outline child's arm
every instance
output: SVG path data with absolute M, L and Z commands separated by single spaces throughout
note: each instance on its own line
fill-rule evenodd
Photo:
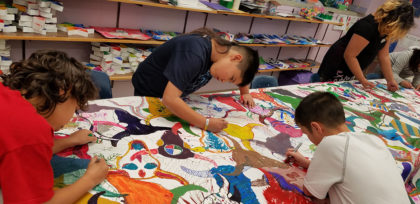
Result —
M 206 119 L 205 117 L 196 112 L 187 105 L 180 97 L 182 93 L 176 86 L 172 84 L 169 80 L 165 89 L 162 100 L 163 104 L 174 114 L 190 123 L 195 126 L 200 128 L 205 129 Z M 227 123 L 224 119 L 218 118 L 211 118 L 208 125 L 207 130 L 214 132 L 219 132 L 227 127 Z
M 246 106 L 250 108 L 253 108 L 255 105 L 255 103 L 252 97 L 249 93 L 249 89 L 250 85 L 245 85 L 247 86 L 239 87 L 239 88 L 241 96 L 241 103 L 242 103 Z
M 82 145 L 91 142 L 95 142 L 97 139 L 93 136 L 91 131 L 87 130 L 78 130 L 70 135 L 69 137 L 60 139 L 55 139 L 54 141 L 53 150 L 53 154 L 60 152 L 65 149 L 71 147 L 78 145 Z
M 54 195 L 47 203 L 74 203 L 78 200 L 90 190 L 105 179 L 107 175 L 109 167 L 107 165 L 104 159 L 99 159 L 95 156 L 90 162 L 86 172 L 81 178 L 74 183 L 66 187 L 54 191 Z

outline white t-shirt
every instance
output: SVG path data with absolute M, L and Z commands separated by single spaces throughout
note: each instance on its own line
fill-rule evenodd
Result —
M 407 192 L 404 187 L 404 183 L 393 157 L 385 145 L 377 136 L 363 133 L 345 132 L 336 135 L 324 137 L 318 146 L 311 161 L 307 174 L 304 180 L 304 185 L 311 194 L 319 199 L 324 199 L 328 192 L 331 204 L 339 203 L 374 204 L 378 203 L 383 204 L 387 203 L 392 204 L 401 204 L 410 203 Z

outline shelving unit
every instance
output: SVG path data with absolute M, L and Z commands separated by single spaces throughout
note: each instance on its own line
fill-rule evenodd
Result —
M 274 72 L 289 71 L 301 70 L 314 69 L 319 68 L 319 65 L 315 65 L 317 66 L 302 67 L 298 68 L 294 68 L 280 69 L 279 68 L 273 69 L 259 70 L 258 72 L 262 73 L 265 72 Z
M 233 12 L 219 11 L 213 10 L 209 8 L 207 9 L 203 7 L 203 9 L 174 6 L 169 4 L 162 4 L 154 2 L 150 0 L 106 0 L 112 2 L 118 2 L 118 7 L 117 22 L 116 27 L 119 28 L 119 21 L 118 21 L 121 3 L 134 4 L 141 6 L 145 6 L 169 9 L 181 10 L 186 12 L 186 19 L 187 19 L 189 12 L 196 12 L 205 13 L 206 17 L 205 18 L 204 26 L 206 25 L 208 14 L 222 15 L 243 16 L 252 18 L 249 33 L 255 18 L 261 18 L 275 20 L 284 20 L 289 21 L 286 30 L 286 34 L 291 21 L 314 23 L 318 24 L 314 37 L 318 31 L 320 24 L 337 25 L 342 25 L 342 23 L 327 21 L 312 20 L 296 17 L 287 17 L 253 14 L 240 11 Z M 15 33 L 0 33 L 0 39 L 9 40 L 36 41 L 50 41 L 73 42 L 94 42 L 109 43 L 132 44 L 151 46 L 158 46 L 166 42 L 164 41 L 151 40 L 143 41 L 145 40 L 125 39 L 112 39 L 106 38 L 97 33 L 91 35 L 87 37 L 77 36 L 68 36 L 67 33 L 59 31 L 58 33 L 47 33 L 47 35 L 43 35 L 31 33 L 24 33 L 20 31 Z M 310 45 L 280 44 L 241 44 L 239 45 L 254 47 L 279 47 L 280 49 L 283 47 L 305 47 L 310 48 L 319 47 L 328 47 L 332 46 L 328 44 Z M 258 72 L 277 72 L 291 70 L 299 70 L 317 68 L 320 66 L 314 66 L 312 67 L 307 67 L 287 69 L 279 69 L 261 70 Z M 127 74 L 110 76 L 110 80 L 114 81 L 121 80 L 131 80 L 133 72 Z M 23 44 L 23 50 L 25 49 L 24 42 Z M 185 32 L 185 24 L 184 26 L 184 34 Z M 310 49 L 308 49 L 308 56 Z
M 164 4 L 156 3 L 152 1 L 148 0 L 108 0 L 108 1 L 124 3 L 141 5 L 155 7 L 165 8 L 170 9 L 183 10 L 187 11 L 200 12 L 213 14 L 234 15 L 239 16 L 243 16 L 259 18 L 273 19 L 284 20 L 297 21 L 313 23 L 329 24 L 338 25 L 340 26 L 344 24 L 338 22 L 328 21 L 311 20 L 302 18 L 294 17 L 288 17 L 274 16 L 258 14 L 253 14 L 245 12 L 239 11 L 235 12 L 219 11 L 208 9 L 210 10 L 202 9 L 198 9 L 185 7 L 175 6 L 168 4 Z

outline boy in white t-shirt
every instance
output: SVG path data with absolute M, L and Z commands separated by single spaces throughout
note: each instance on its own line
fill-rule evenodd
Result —
M 339 100 L 333 95 L 327 92 L 316 92 L 309 95 L 303 99 L 297 108 L 295 114 L 295 122 L 317 147 L 312 160 L 308 160 L 299 153 L 290 149 L 286 154 L 292 161 L 305 168 L 309 168 L 305 177 L 303 189 L 306 195 L 315 197 L 319 199 L 325 199 L 328 192 L 330 203 L 348 203 L 365 204 L 378 203 L 401 204 L 410 203 L 402 178 L 398 171 L 396 163 L 391 154 L 385 145 L 379 138 L 374 135 L 362 133 L 350 132 L 345 123 L 345 117 L 343 107 Z

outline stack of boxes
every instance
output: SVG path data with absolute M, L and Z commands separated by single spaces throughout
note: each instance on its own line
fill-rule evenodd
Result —
M 52 0 L 13 0 L 13 6 L 19 10 L 18 15 L 18 20 L 17 24 L 18 28 L 24 32 L 33 33 L 39 33 L 45 35 L 49 32 L 57 32 L 57 21 L 56 12 L 63 12 L 63 4 L 60 2 Z
M 12 63 L 11 59 L 10 58 L 10 44 L 9 46 L 6 42 L 6 40 L 0 40 L 0 75 L 3 74 L 8 74 L 9 72 L 9 68 Z
M 87 27 L 82 24 L 73 24 L 65 22 L 66 23 L 59 24 L 58 26 L 58 30 L 65 32 L 70 36 L 75 35 L 79 36 L 88 37 L 88 35 L 94 34 L 95 30 L 91 27 Z
M 14 7 L 10 6 L 5 5 L 7 4 L 1 3 L 0 4 L 0 30 L 4 32 L 15 32 L 17 31 L 17 27 L 16 26 L 13 22 L 16 18 L 16 14 L 18 13 L 18 9 Z
M 124 74 L 132 72 L 136 70 L 139 64 L 147 58 L 151 54 L 150 50 L 143 49 L 132 47 L 122 44 L 95 43 L 92 43 L 92 52 L 90 56 L 90 65 L 87 67 L 95 66 L 99 66 L 101 70 L 105 72 L 109 75 L 120 74 Z

